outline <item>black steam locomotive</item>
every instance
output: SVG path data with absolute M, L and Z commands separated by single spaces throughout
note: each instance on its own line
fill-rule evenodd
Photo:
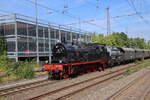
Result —
M 119 48 L 107 46 L 103 44 L 95 43 L 89 43 L 71 44 L 65 44 L 59 43 L 55 45 L 52 50 L 52 60 L 53 58 L 52 64 L 46 64 L 44 67 L 44 69 L 50 72 L 51 76 L 55 77 L 66 78 L 70 76 L 70 75 L 77 74 L 85 73 L 99 70 L 103 69 L 106 67 L 113 66 L 113 65 L 125 63 L 133 61 L 137 59 L 145 58 L 149 58 L 150 56 L 150 50 L 139 49 L 125 48 Z
M 64 45 L 60 43 L 59 43 L 57 44 L 56 44 L 52 50 L 53 60 L 56 63 L 60 63 L 64 64 L 69 63 L 81 62 L 92 61 L 103 59 L 105 59 L 109 57 L 109 53 L 107 51 L 107 47 L 105 45 L 97 44 L 91 44 L 93 43 L 86 44 L 84 43 L 76 45 Z
M 125 48 L 118 48 L 107 46 L 103 44 L 95 43 L 90 43 L 86 44 L 84 43 L 76 45 L 64 45 L 60 43 L 59 43 L 55 45 L 52 51 L 53 57 L 53 62 L 58 63 L 66 64 L 67 63 L 84 62 L 89 61 L 93 61 L 103 59 L 105 59 L 110 60 L 108 61 L 112 63 L 110 64 L 118 64 L 122 62 L 126 62 L 131 61 L 142 58 L 146 58 L 150 57 L 150 50 L 139 49 Z

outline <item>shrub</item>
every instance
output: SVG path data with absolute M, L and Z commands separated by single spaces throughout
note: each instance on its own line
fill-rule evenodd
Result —
M 33 69 L 33 65 L 35 62 L 35 60 L 33 60 L 30 62 L 16 62 L 18 63 L 14 62 L 10 62 L 7 57 L 6 54 L 7 56 L 6 51 L 5 42 L 4 38 L 0 37 L 0 72 L 5 73 L 6 73 L 7 76 L 15 76 L 20 79 L 26 78 L 25 79 L 33 78 L 35 74 L 34 70 Z
M 13 63 L 9 64 L 9 68 L 7 72 L 8 75 L 14 75 L 19 79 L 30 79 L 34 77 L 35 73 L 35 71 L 33 69 L 33 64 L 29 62 L 16 62 L 18 63 Z
M 0 58 L 0 70 L 3 71 L 7 70 L 9 66 L 8 67 L 9 64 L 8 59 L 6 55 L 1 55 Z
M 19 65 L 21 65 L 18 69 L 17 73 L 19 76 L 17 77 L 22 78 L 30 79 L 34 77 L 35 73 L 33 69 L 33 67 L 32 63 L 26 62 L 21 64 Z

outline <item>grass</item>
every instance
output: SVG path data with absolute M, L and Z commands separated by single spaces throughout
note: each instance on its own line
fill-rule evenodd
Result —
M 0 97 L 0 100 L 5 100 L 4 97 Z
M 138 67 L 130 69 L 127 70 L 124 74 L 124 76 L 127 76 L 139 71 L 145 68 L 150 67 L 150 60 L 146 61 L 142 61 L 142 65 Z
M 114 79 L 115 80 L 119 80 L 123 78 L 124 77 L 126 77 L 132 74 L 141 70 L 145 68 L 150 67 L 150 60 L 142 60 L 134 62 L 137 64 L 143 64 L 141 66 L 130 69 L 129 69 L 123 73 L 124 74 Z
M 17 80 L 19 80 L 16 76 L 12 75 L 10 76 L 8 76 L 1 78 L 0 82 L 7 82 Z
M 114 71 L 110 69 L 109 72 L 113 72 Z
M 38 65 L 37 65 L 33 62 L 34 63 L 30 62 L 21 62 L 17 63 L 13 62 L 9 62 L 9 63 L 6 68 L 7 69 L 3 69 L 3 67 L 1 67 L 2 64 L 0 64 L 0 70 L 0 74 L 3 74 L 7 76 L 5 77 L 0 77 L 0 83 L 4 82 L 17 81 L 15 80 L 26 79 L 30 79 L 40 76 L 44 74 L 48 74 L 45 72 L 37 72 L 33 71 L 41 68 L 43 67 Z
M 123 78 L 123 76 L 119 76 L 115 78 L 113 79 L 115 80 L 119 80 Z
M 35 77 L 35 72 L 33 68 L 34 64 L 31 62 L 13 62 L 8 61 L 4 62 L 1 62 L 0 65 L 0 70 L 1 68 L 0 72 L 1 70 L 0 74 L 2 74 L 6 75 L 6 77 L 2 77 L 0 78 L 0 82 L 13 81 L 13 80 L 26 79 L 30 79 Z M 2 66 L 5 65 L 5 67 Z
M 43 72 L 39 72 L 35 73 L 35 77 L 41 76 L 42 75 L 46 75 L 47 73 L 47 71 Z

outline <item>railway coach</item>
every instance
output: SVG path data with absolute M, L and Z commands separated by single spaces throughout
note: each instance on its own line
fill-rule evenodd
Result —
M 126 63 L 134 61 L 136 58 L 136 53 L 135 49 L 129 48 L 122 48 L 123 52 L 124 52 L 122 58 L 123 59 L 122 63 Z

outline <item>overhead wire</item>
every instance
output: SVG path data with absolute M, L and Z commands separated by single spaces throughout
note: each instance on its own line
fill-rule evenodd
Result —
M 77 19 L 78 17 L 74 15 L 66 13 L 62 13 L 62 11 L 54 9 L 51 8 L 39 3 L 37 3 L 38 6 L 48 10 L 50 10 L 57 13 L 68 16 L 68 17 L 75 18 Z M 29 3 L 35 4 L 35 2 L 31 0 L 24 0 L 29 2 L 31 2 Z
M 114 19 L 125 17 L 128 17 L 137 15 L 137 13 L 129 13 L 131 14 L 127 14 L 115 16 L 114 16 L 110 18 Z M 105 20 L 105 18 L 101 19 L 90 19 L 81 21 L 80 23 L 84 23 L 93 22 L 99 20 Z M 74 23 L 63 24 L 66 25 L 74 25 L 79 23 L 77 22 L 72 22 Z M 147 12 L 138 12 L 140 14 L 145 13 Z
M 68 12 L 69 13 L 63 13 L 59 10 L 53 9 L 42 4 L 38 3 L 37 4 L 37 5 L 43 8 L 54 11 L 54 12 L 62 14 L 75 19 L 80 20 L 78 19 L 82 20 L 84 19 L 82 19 L 78 16 L 72 14 Z M 107 29 L 103 27 L 94 23 L 88 22 L 87 21 L 88 24 L 96 26 L 96 27 L 99 26 L 99 28 L 105 29 Z M 29 2 L 31 2 L 29 3 L 35 4 L 35 2 L 31 0 L 24 0 Z
M 133 16 L 135 15 L 145 13 L 143 12 L 138 12 L 134 13 L 126 14 L 122 15 L 110 17 L 113 18 L 120 18 L 124 17 Z
M 137 10 L 133 1 L 133 0 L 128 1 L 130 0 L 126 0 L 129 6 L 133 9 L 136 14 L 137 12 L 137 16 L 144 21 L 144 23 L 150 26 L 150 25 L 144 18 L 141 14 L 139 14 Z
M 87 5 L 91 6 L 95 6 L 95 3 L 89 1 L 85 1 L 88 3 L 85 3 L 76 7 L 69 7 L 69 10 L 72 9 L 83 7 L 87 7 Z

